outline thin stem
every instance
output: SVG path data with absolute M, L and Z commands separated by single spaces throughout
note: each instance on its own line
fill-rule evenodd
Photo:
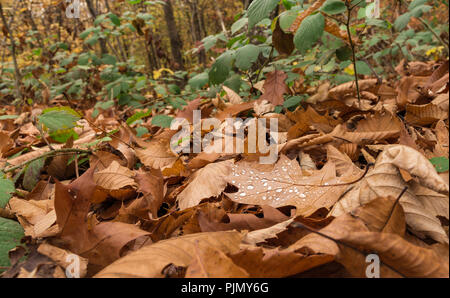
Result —
M 447 53 L 448 56 L 450 54 L 448 44 L 443 41 L 442 39 L 434 30 L 425 20 L 420 17 L 417 17 L 418 20 L 433 34 L 436 38 L 444 47 Z M 404 1 L 406 0 L 401 0 L 401 2 L 407 6 L 410 5 Z
M 350 2 L 346 2 L 347 10 L 347 14 L 346 27 L 350 45 L 352 52 L 352 57 L 354 69 L 355 82 L 356 86 L 357 96 L 359 105 L 361 106 L 361 98 L 360 94 L 358 78 L 358 74 L 356 64 L 356 53 L 355 46 L 352 39 L 351 34 L 350 27 L 351 15 L 352 9 L 356 6 L 350 7 Z
M 270 53 L 268 58 L 261 67 L 259 71 L 258 76 L 256 82 L 257 83 L 259 82 L 261 75 L 263 71 L 263 70 L 272 59 L 272 56 L 274 51 L 274 47 L 272 46 Z
M 431 32 L 444 47 L 446 51 L 447 55 L 449 55 L 449 49 L 448 44 L 445 43 L 442 39 L 434 30 L 425 20 L 420 17 L 416 18 Z
M 380 230 L 380 232 L 382 232 L 388 223 L 393 214 L 395 209 L 398 204 L 400 199 L 404 194 L 407 191 L 408 187 L 406 186 L 401 192 L 397 198 L 390 211 L 390 213 L 386 221 L 383 226 Z

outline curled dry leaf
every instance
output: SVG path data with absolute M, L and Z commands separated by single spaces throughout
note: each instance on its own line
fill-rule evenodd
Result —
M 125 200 L 131 198 L 135 193 L 135 189 L 134 189 L 137 185 L 134 179 L 135 173 L 126 167 L 120 165 L 117 161 L 113 161 L 110 166 L 94 174 L 94 182 L 100 187 L 106 190 L 110 196 L 119 200 Z
M 208 214 L 204 211 L 200 211 L 198 215 L 198 222 L 200 227 L 203 232 L 222 231 L 235 229 L 239 231 L 243 230 L 247 230 L 249 231 L 265 229 L 281 222 L 285 222 L 289 217 L 284 214 L 277 209 L 266 205 L 262 205 L 261 208 L 263 212 L 263 217 L 252 214 L 239 214 L 230 213 L 222 215 L 220 219 L 220 222 L 216 220 L 208 218 Z
M 119 258 L 125 245 L 138 238 L 149 234 L 148 232 L 141 230 L 136 226 L 119 222 L 104 222 L 92 227 L 94 219 L 88 216 L 92 198 L 97 190 L 97 186 L 94 182 L 94 167 L 92 167 L 77 179 L 68 185 L 63 185 L 57 181 L 55 188 L 55 201 L 56 221 L 60 231 L 57 241 L 73 252 L 89 259 L 90 263 L 100 266 L 104 266 Z
M 233 90 L 230 88 L 226 86 L 222 86 L 223 89 L 226 93 L 228 99 L 230 103 L 234 105 L 235 104 L 239 104 L 243 102 L 242 98 Z
M 146 145 L 145 149 L 136 149 L 136 154 L 143 164 L 151 168 L 158 169 L 162 170 L 173 165 L 179 157 L 170 149 L 170 136 L 165 136 L 153 140 Z M 175 130 L 173 134 L 176 134 Z
M 392 138 L 398 137 L 402 128 L 402 124 L 398 118 L 394 116 L 389 113 L 378 114 L 370 115 L 365 119 L 358 122 L 355 132 L 344 132 L 340 137 L 352 143 L 361 144 L 361 143 L 377 141 Z
M 334 216 L 338 216 L 356 209 L 359 206 L 363 205 L 380 196 L 388 196 L 397 197 L 402 190 L 408 185 L 403 179 L 400 173 L 400 168 L 409 173 L 419 181 L 421 188 L 416 187 L 413 180 L 410 183 L 410 187 L 401 198 L 400 203 L 405 211 L 407 224 L 411 227 L 413 232 L 421 237 L 428 236 L 440 242 L 448 243 L 448 237 L 443 229 L 437 216 L 442 216 L 448 218 L 448 193 L 449 187 L 437 173 L 432 164 L 421 154 L 415 150 L 409 147 L 401 145 L 392 145 L 385 149 L 380 155 L 376 161 L 374 169 L 369 171 L 365 177 L 353 187 L 336 203 L 331 213 Z M 424 191 L 425 187 L 429 191 Z
M 226 187 L 227 183 L 225 179 L 229 174 L 231 170 L 232 161 L 224 161 L 216 163 L 209 164 L 203 168 L 198 170 L 191 176 L 185 189 L 177 196 L 178 205 L 181 210 L 198 205 L 202 199 L 219 196 Z
M 333 99 L 341 99 L 348 95 L 355 95 L 356 93 L 356 85 L 354 81 L 350 81 L 352 82 L 345 83 L 337 86 L 329 90 L 329 97 Z M 365 91 L 369 90 L 369 91 L 377 87 L 378 82 L 377 79 L 366 79 L 364 80 L 360 80 L 359 83 L 359 87 L 360 91 Z
M 75 255 L 71 252 L 46 243 L 42 243 L 38 248 L 37 251 L 41 254 L 46 256 L 53 260 L 53 261 L 64 269 L 65 269 L 72 264 L 75 257 L 79 260 L 79 273 L 79 277 L 82 278 L 86 276 L 87 272 L 88 259 Z
M 303 254 L 293 249 L 281 249 L 279 248 L 269 249 L 261 247 L 249 246 L 244 246 L 242 250 L 236 253 L 230 255 L 230 257 L 236 265 L 244 269 L 249 273 L 251 278 L 276 278 L 292 276 L 296 274 L 304 272 L 312 268 L 331 262 L 335 258 L 331 255 L 323 254 Z
M 135 179 L 139 187 L 138 191 L 144 193 L 144 198 L 150 211 L 154 218 L 157 218 L 157 213 L 163 202 L 165 193 L 164 180 L 162 175 L 159 170 L 154 170 L 147 172 L 139 171 L 136 175 Z
M 17 217 L 19 221 L 24 228 L 25 234 L 34 238 L 55 236 L 58 232 L 58 227 L 54 225 L 56 221 L 56 215 L 53 204 L 54 200 L 25 200 L 13 197 L 9 202 L 10 209 Z
M 418 105 L 406 104 L 406 114 L 405 119 L 409 124 L 414 125 L 420 125 L 422 126 L 436 123 L 437 121 L 442 120 L 448 119 L 448 110 L 441 109 L 441 108 L 433 103 L 429 103 L 424 105 Z M 448 100 L 448 94 L 447 96 L 447 102 Z
M 294 218 L 292 218 L 280 223 L 279 223 L 267 228 L 253 231 L 246 234 L 243 240 L 243 243 L 248 244 L 255 245 L 258 243 L 264 242 L 265 240 L 273 237 L 277 234 L 283 231 L 293 222 Z

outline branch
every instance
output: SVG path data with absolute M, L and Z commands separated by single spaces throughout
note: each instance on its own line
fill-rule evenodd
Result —
M 94 152 L 91 150 L 87 150 L 72 148 L 62 148 L 62 149 L 51 151 L 44 153 L 40 156 L 27 161 L 19 165 L 11 167 L 7 169 L 2 169 L 2 172 L 7 173 L 23 167 L 39 159 L 53 156 L 62 155 L 70 153 L 78 153 L 91 154 Z

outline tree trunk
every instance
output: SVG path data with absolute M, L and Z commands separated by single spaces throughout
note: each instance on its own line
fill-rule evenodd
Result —
M 86 0 L 86 3 L 89 11 L 92 16 L 93 16 L 94 20 L 95 20 L 98 15 L 98 14 L 92 2 L 92 0 Z M 107 51 L 106 42 L 104 39 L 100 39 L 99 42 L 100 42 L 101 54 L 107 54 Z
M 17 98 L 18 97 L 23 99 L 20 89 L 21 74 L 18 66 L 16 52 L 16 47 L 12 31 L 11 31 L 5 16 L 1 2 L 0 3 L 0 16 L 2 20 L 3 24 L 11 43 L 11 48 L 13 61 L 15 72 L 15 84 Z
M 184 65 L 182 55 L 182 42 L 177 30 L 175 20 L 172 3 L 171 0 L 165 0 L 164 10 L 165 18 L 167 24 L 169 36 L 171 47 L 172 56 L 176 65 L 175 64 L 175 69 L 184 69 Z
M 202 32 L 200 18 L 198 7 L 198 3 L 197 0 L 191 0 L 193 1 L 189 1 L 189 2 L 191 9 L 191 13 L 192 25 L 194 40 L 197 42 L 201 42 L 202 38 Z M 204 49 L 203 49 L 198 52 L 199 63 L 203 64 L 206 68 L 206 54 Z

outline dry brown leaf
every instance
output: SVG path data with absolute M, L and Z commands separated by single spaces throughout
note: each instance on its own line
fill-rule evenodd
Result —
M 133 187 L 137 186 L 137 185 L 133 178 L 135 175 L 135 173 L 127 168 L 122 166 L 117 162 L 113 161 L 110 166 L 103 170 L 99 171 L 94 174 L 94 180 L 96 184 L 106 189 L 111 190 L 115 190 L 120 189 L 126 187 Z
M 246 234 L 243 240 L 243 243 L 252 245 L 256 245 L 258 243 L 264 242 L 265 240 L 273 237 L 277 234 L 283 231 L 293 222 L 294 218 L 292 218 L 285 221 L 264 229 L 255 230 L 250 232 Z
M 187 268 L 185 277 L 188 278 L 246 278 L 250 276 L 245 270 L 233 263 L 233 261 L 220 250 L 210 246 L 200 248 L 198 240 L 194 242 L 195 250 L 195 256 L 194 260 Z
M 276 70 L 268 74 L 263 87 L 265 92 L 259 99 L 261 101 L 266 100 L 276 106 L 279 105 L 283 105 L 284 101 L 283 95 L 289 92 L 289 90 L 285 81 L 287 79 L 287 75 L 284 71 Z
M 86 277 L 87 271 L 88 260 L 79 256 L 75 255 L 71 252 L 54 246 L 47 243 L 43 243 L 38 247 L 37 251 L 41 254 L 46 256 L 53 260 L 58 265 L 65 269 L 72 264 L 73 260 L 73 256 L 76 256 L 78 259 L 79 269 L 78 273 L 80 278 Z
M 237 253 L 229 255 L 230 257 L 236 265 L 244 269 L 249 273 L 251 278 L 278 278 L 292 276 L 299 273 L 304 272 L 310 269 L 330 262 L 333 260 L 333 256 L 324 254 L 318 255 L 304 255 L 291 249 L 281 249 L 277 248 L 273 249 L 268 249 L 260 247 L 249 246 Z
M 329 90 L 329 97 L 333 99 L 341 99 L 348 95 L 356 95 L 356 85 L 354 81 L 350 81 L 352 82 L 345 83 L 335 87 Z M 359 80 L 359 87 L 360 91 L 366 91 L 371 90 L 377 87 L 377 83 L 378 83 L 377 79 L 367 79 L 363 80 Z
M 334 163 L 330 162 L 325 165 L 320 171 L 315 171 L 309 176 L 303 176 L 297 160 L 291 161 L 286 156 L 282 155 L 272 170 L 267 172 L 258 170 L 245 163 L 239 163 L 233 166 L 227 181 L 238 188 L 238 192 L 226 194 L 234 201 L 243 204 L 268 205 L 274 207 L 286 206 L 291 205 L 297 207 L 297 215 L 309 215 L 313 213 L 318 209 L 323 207 L 328 208 L 334 205 L 340 196 L 347 187 L 345 183 L 357 180 L 358 176 L 345 176 L 337 177 Z M 334 185 L 334 184 L 344 183 L 344 185 Z
M 423 126 L 433 124 L 438 121 L 448 119 L 448 110 L 444 110 L 440 108 L 436 105 L 432 103 L 429 103 L 424 105 L 418 105 L 406 104 L 406 114 L 405 119 L 409 124 L 414 125 L 419 125 Z
M 137 149 L 136 154 L 143 164 L 151 168 L 158 169 L 162 170 L 173 165 L 177 161 L 178 157 L 170 148 L 170 138 L 165 137 L 152 140 L 150 143 L 146 144 L 145 149 Z
M 448 186 L 438 174 L 432 164 L 420 153 L 409 147 L 401 145 L 393 145 L 387 147 L 380 155 L 377 160 L 374 169 L 369 171 L 363 180 L 362 180 L 344 195 L 334 207 L 331 213 L 334 216 L 338 216 L 356 209 L 359 206 L 366 204 L 377 197 L 383 196 L 397 197 L 404 188 L 408 185 L 403 179 L 400 173 L 399 169 L 403 169 L 413 176 L 417 178 L 423 188 L 429 188 L 425 195 L 421 195 L 410 181 L 410 187 L 401 198 L 400 203 L 405 211 L 407 224 L 411 227 L 411 231 L 421 237 L 428 236 L 440 242 L 448 243 L 448 237 L 443 229 L 439 220 L 436 216 L 442 216 L 448 218 Z
M 276 24 L 276 27 L 274 31 L 273 30 L 272 41 L 273 45 L 277 51 L 281 54 L 290 55 L 293 51 L 295 48 L 295 46 L 293 42 L 293 34 L 289 33 L 285 33 L 281 28 L 278 20 Z
M 296 32 L 300 26 L 303 20 L 321 7 L 325 1 L 326 0 L 317 0 L 306 10 L 301 13 L 294 21 L 289 29 L 290 32 Z
M 397 234 L 389 233 L 384 233 L 369 231 L 364 220 L 368 220 L 373 221 L 370 216 L 366 216 L 360 219 L 356 219 L 347 213 L 335 219 L 329 226 L 320 230 L 319 232 L 329 237 L 326 238 L 320 235 L 313 233 L 301 239 L 290 247 L 301 251 L 307 249 L 315 253 L 323 253 L 337 256 L 336 260 L 345 266 L 348 271 L 357 277 L 366 277 L 367 264 L 365 255 L 374 254 L 378 255 L 381 261 L 380 272 L 380 277 L 444 277 L 448 276 L 448 266 L 434 251 L 411 244 L 407 241 Z M 386 210 L 390 209 L 382 205 L 383 201 L 373 202 L 379 206 L 374 209 L 382 208 Z M 392 218 L 395 214 L 384 212 L 381 218 L 390 215 L 390 220 L 398 221 Z M 371 211 L 359 212 L 363 214 Z M 402 212 L 396 212 L 397 216 Z M 384 220 L 389 221 L 389 217 Z
M 242 98 L 233 90 L 230 88 L 226 86 L 222 86 L 223 90 L 225 91 L 229 102 L 234 105 L 235 104 L 239 104 L 243 102 Z
M 353 143 L 360 144 L 392 138 L 398 137 L 402 128 L 402 124 L 400 120 L 396 117 L 389 113 L 377 114 L 367 116 L 367 118 L 358 122 L 355 132 L 345 132 L 341 135 L 338 136 L 348 141 Z
M 118 260 L 105 268 L 94 276 L 100 278 L 123 277 L 148 277 L 165 277 L 163 270 L 170 265 L 187 267 L 195 261 L 196 255 L 196 245 L 201 250 L 208 246 L 227 254 L 239 252 L 239 245 L 243 235 L 235 231 L 230 232 L 198 233 L 181 237 L 160 241 L 154 244 L 146 246 Z
M 402 109 L 409 103 L 414 103 L 422 96 L 418 91 L 418 86 L 423 86 L 428 79 L 428 77 L 411 76 L 402 78 L 397 88 L 398 95 L 396 100 L 399 108 Z
M 196 171 L 190 178 L 187 187 L 177 196 L 178 205 L 181 210 L 189 208 L 199 204 L 201 200 L 206 198 L 215 197 L 221 194 L 227 185 L 225 178 L 230 173 L 231 169 L 232 161 L 225 161 L 216 163 L 209 164 L 203 168 Z
M 154 169 L 149 172 L 145 172 L 141 171 L 137 172 L 136 177 L 135 177 L 138 187 L 138 191 L 144 193 L 144 198 L 147 204 L 149 210 L 153 216 L 153 218 L 157 218 L 157 213 L 163 202 L 165 193 L 164 180 L 160 171 Z

